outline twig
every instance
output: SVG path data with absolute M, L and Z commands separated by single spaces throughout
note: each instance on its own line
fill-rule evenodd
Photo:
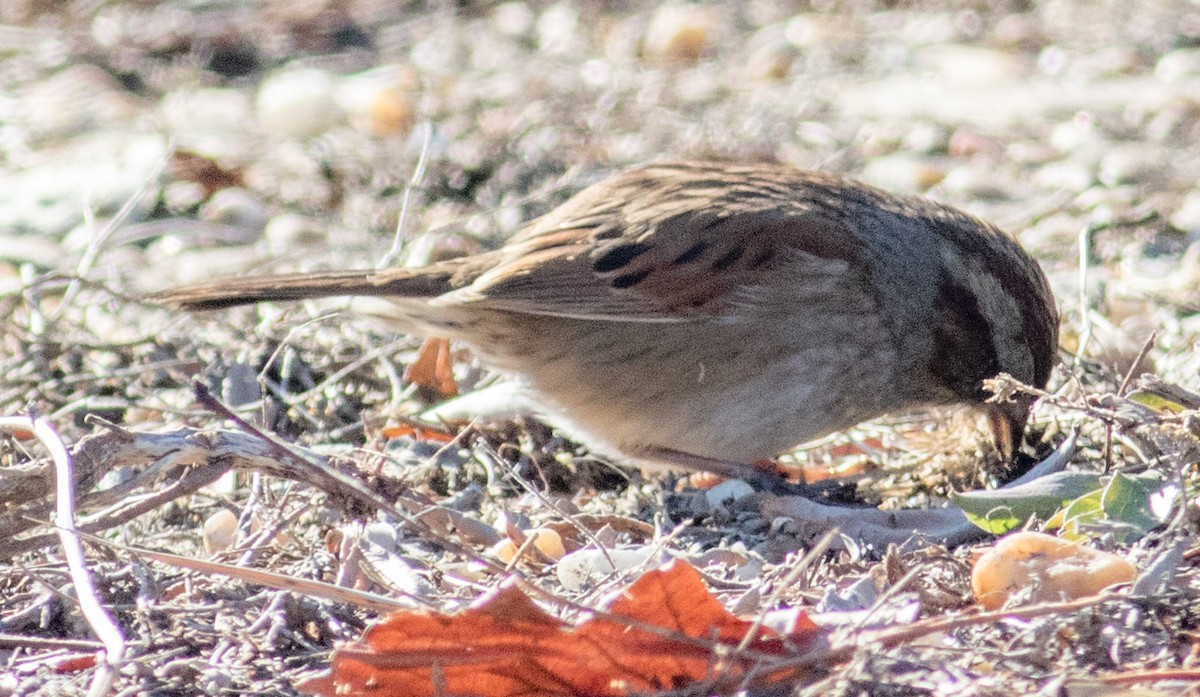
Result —
M 33 264 L 21 264 L 20 270 L 21 282 L 24 289 L 23 297 L 29 309 L 28 331 L 31 336 L 40 340 L 45 333 L 47 321 L 41 307 L 41 298 L 40 285 L 35 281 Z
M 1079 234 L 1078 243 L 1079 248 L 1078 263 L 1078 281 L 1079 285 L 1078 298 L 1082 327 L 1079 333 L 1078 345 L 1073 361 L 1073 366 L 1077 369 L 1081 364 L 1092 334 L 1092 323 L 1087 295 L 1087 282 L 1091 237 L 1095 229 L 1091 226 L 1084 226 Z
M 91 239 L 76 267 L 75 277 L 69 285 L 59 306 L 59 312 L 69 306 L 80 288 L 78 280 L 86 276 L 94 264 L 96 259 L 106 243 L 128 218 L 134 208 L 150 190 L 169 163 L 174 153 L 174 142 L 168 142 L 162 155 L 134 193 L 124 202 L 120 210 Z M 95 227 L 90 206 L 84 205 L 85 222 L 89 228 Z
M 405 189 L 391 247 L 388 251 L 380 260 L 377 268 L 387 268 L 396 262 L 402 250 L 403 244 L 406 240 L 405 229 L 413 191 L 422 184 L 426 173 L 429 152 L 434 129 L 432 123 L 427 122 L 423 125 L 425 131 L 421 151 L 416 165 Z
M 96 542 L 127 553 L 140 556 L 161 563 L 204 573 L 218 574 L 277 589 L 294 592 L 339 603 L 347 603 L 370 610 L 383 612 L 412 609 L 412 603 L 311 579 L 305 579 L 239 565 L 206 560 L 194 559 L 178 555 L 123 545 L 107 540 L 97 538 Z
M 57 649 L 80 650 L 97 650 L 103 648 L 103 644 L 95 641 L 72 639 L 66 639 L 50 637 L 37 637 L 4 633 L 0 633 L 0 648 L 7 649 L 31 649 L 40 650 Z
M 390 515 L 416 533 L 433 536 L 437 543 L 449 550 L 480 563 L 494 573 L 505 574 L 504 567 L 439 534 L 423 521 L 372 491 L 356 480 L 318 462 L 313 461 L 278 442 L 234 413 L 217 399 L 203 384 L 197 382 L 193 385 L 196 399 L 205 408 L 235 423 L 239 428 L 262 443 L 270 454 L 277 458 L 279 465 L 291 469 L 291 477 L 314 485 L 325 490 L 364 502 Z M 530 584 L 541 593 L 553 597 L 547 592 Z
M 315 475 L 316 481 L 307 480 L 309 484 L 356 498 L 392 516 L 411 530 L 430 537 L 446 550 L 477 562 L 489 571 L 501 575 L 509 574 L 503 566 L 440 534 L 417 516 L 404 511 L 352 478 L 313 462 L 276 441 L 239 417 L 222 404 L 201 383 L 194 383 L 196 399 L 206 408 L 232 421 L 263 444 L 274 456 L 300 470 L 291 472 L 291 476 L 297 478 L 302 474 Z M 512 574 L 508 578 L 526 593 L 552 605 L 579 613 L 601 617 L 666 638 L 712 649 L 720 643 L 694 637 L 633 618 L 614 615 L 601 609 L 584 605 L 555 595 L 518 574 Z M 755 652 L 748 652 L 752 658 Z
M 189 495 L 219 479 L 230 467 L 229 463 L 211 462 L 189 471 L 185 477 L 152 494 L 133 503 L 123 501 L 105 510 L 81 519 L 77 527 L 78 532 L 93 534 L 121 525 L 139 516 L 159 508 L 180 497 Z M 5 558 L 32 551 L 43 549 L 53 541 L 54 533 L 48 533 L 34 536 L 8 540 L 0 544 L 0 558 Z
M 73 463 L 65 445 L 52 425 L 44 419 L 35 415 L 31 417 L 0 417 L 0 429 L 30 429 L 48 451 L 55 465 L 56 487 L 56 512 L 54 518 L 65 558 L 82 614 L 104 646 L 104 659 L 100 660 L 88 692 L 89 697 L 100 697 L 109 693 L 116 677 L 116 671 L 125 656 L 125 639 L 114 619 L 102 605 L 87 568 L 84 552 L 75 526 L 74 513 L 75 496 Z
M 892 648 L 911 643 L 926 636 L 949 632 L 967 627 L 996 623 L 1009 619 L 1028 619 L 1083 610 L 1109 601 L 1130 600 L 1125 596 L 1111 591 L 1069 601 L 1028 605 L 986 613 L 938 618 L 907 625 L 864 633 L 851 643 L 792 659 L 770 666 L 771 670 L 829 665 L 847 661 L 861 648 L 869 646 Z
M 785 590 L 791 588 L 797 579 L 817 560 L 825 553 L 832 544 L 833 540 L 840 536 L 840 531 L 836 528 L 830 530 L 814 543 L 807 553 L 788 573 L 762 605 L 762 609 L 738 646 L 738 650 L 744 650 L 754 641 L 765 621 L 767 610 L 779 600 Z
M 1112 675 L 1100 677 L 1101 682 L 1111 685 L 1124 685 L 1153 682 L 1168 681 L 1189 681 L 1193 682 L 1200 681 L 1200 669 L 1178 668 L 1180 669 L 1158 669 L 1129 671 Z
M 1144 344 L 1126 373 L 1117 391 L 1117 396 L 1125 396 L 1127 390 L 1132 380 L 1140 367 L 1155 344 L 1158 337 L 1158 331 L 1154 330 L 1150 335 Z
M 1152 348 L 1157 338 L 1157 331 L 1153 331 L 1144 344 L 1123 378 L 1116 393 L 1119 398 L 1124 396 L 1135 374 Z M 1105 421 L 1105 430 L 1104 455 L 1105 462 L 1104 473 L 1112 471 L 1113 459 L 1113 443 L 1115 424 L 1111 421 Z
M 499 452 L 489 445 L 485 443 L 487 454 L 519 484 L 528 493 L 539 500 L 542 504 L 568 522 L 594 545 L 614 571 L 619 568 L 612 558 L 606 546 L 583 524 L 576 520 L 572 514 L 563 510 L 536 488 L 517 473 L 515 469 L 500 456 Z M 520 557 L 514 556 L 514 562 Z

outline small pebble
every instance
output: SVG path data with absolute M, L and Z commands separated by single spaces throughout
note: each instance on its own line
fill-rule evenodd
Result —
M 1010 82 L 1028 74 L 1028 68 L 1017 55 L 1011 52 L 975 46 L 949 44 L 928 47 L 917 54 L 917 62 L 933 70 L 936 75 L 948 84 L 976 88 L 985 85 L 996 85 Z
M 533 545 L 540 551 L 552 560 L 560 560 L 565 556 L 566 552 L 562 539 L 558 532 L 551 528 L 537 528 L 537 529 L 525 531 L 526 535 L 534 539 Z
M 1052 162 L 1037 169 L 1034 173 L 1032 179 L 1034 183 L 1040 187 L 1052 190 L 1062 189 L 1068 191 L 1081 192 L 1092 186 L 1095 180 L 1092 167 L 1080 162 L 1069 160 L 1058 162 Z
M 339 107 L 348 117 L 351 125 L 358 130 L 378 136 L 406 136 L 412 129 L 415 123 L 417 107 L 416 100 L 419 80 L 413 72 L 400 66 L 391 65 L 381 67 L 345 78 L 336 86 L 335 97 Z
M 206 222 L 230 226 L 246 232 L 257 234 L 262 232 L 271 218 L 265 203 L 257 196 L 248 190 L 236 187 L 229 187 L 218 191 L 199 209 L 198 218 Z
M 977 599 L 984 608 L 990 610 L 1002 607 L 1013 593 L 1028 593 L 1032 602 L 1068 600 L 1095 594 L 1113 584 L 1131 582 L 1137 575 L 1136 568 L 1122 557 L 1050 535 L 1033 532 L 1018 532 L 1003 538 L 977 560 L 972 570 L 972 588 Z
M 1170 52 L 1159 58 L 1154 71 L 1155 77 L 1161 81 L 1168 83 L 1177 83 L 1200 76 L 1200 48 L 1182 48 Z
M 218 695 L 227 694 L 234 684 L 234 677 L 227 667 L 223 668 L 214 667 L 213 669 L 204 671 L 203 676 L 197 684 L 205 695 Z
M 211 555 L 230 549 L 236 541 L 238 517 L 227 509 L 220 509 L 205 520 L 203 525 L 202 534 L 203 547 L 207 555 Z
M 786 46 L 761 46 L 749 55 L 745 69 L 745 75 L 752 80 L 782 80 L 788 77 L 796 58 L 795 52 Z
M 390 553 L 396 549 L 397 537 L 397 532 L 395 526 L 384 522 L 374 522 L 365 526 L 363 530 L 362 538 L 374 544 L 386 552 Z
M 878 599 L 880 590 L 875 579 L 868 575 L 864 575 L 846 587 L 838 588 L 830 588 L 820 602 L 821 611 L 851 612 L 870 608 Z
M 1200 234 L 1200 192 L 1192 191 L 1186 195 L 1180 205 L 1170 217 L 1170 222 L 1175 227 L 1193 234 Z
M 465 488 L 452 495 L 443 501 L 441 505 L 452 510 L 466 513 L 479 511 L 486 498 L 486 491 L 478 482 L 472 482 Z
M 691 5 L 667 4 L 659 7 L 649 22 L 643 40 L 643 52 L 646 57 L 656 60 L 687 62 L 696 62 L 707 49 L 715 21 L 712 12 L 702 7 Z
M 578 11 L 573 7 L 565 3 L 550 6 L 538 17 L 535 24 L 539 48 L 542 52 L 552 55 L 566 55 L 583 41 L 580 35 Z
M 259 87 L 255 102 L 255 110 L 258 122 L 265 131 L 287 137 L 302 137 L 319 135 L 333 125 L 338 111 L 334 95 L 334 79 L 328 72 L 312 68 L 286 69 L 266 77 Z
M 927 159 L 901 153 L 874 158 L 869 161 L 861 175 L 863 180 L 874 185 L 888 190 L 900 192 L 922 192 L 939 183 L 946 177 L 946 171 L 942 166 Z
M 744 534 L 752 536 L 760 535 L 764 535 L 769 531 L 770 523 L 766 519 L 759 517 L 752 517 L 741 524 L 741 529 Z
M 609 549 L 606 553 L 596 549 L 586 548 L 564 556 L 555 566 L 557 578 L 563 586 L 569 590 L 578 590 L 592 578 L 609 574 L 618 571 L 623 571 L 644 564 L 651 556 L 650 548 L 628 549 Z
M 929 155 L 947 152 L 953 148 L 951 135 L 944 126 L 923 120 L 912 125 L 902 139 L 902 146 L 905 151 Z
M 745 564 L 749 561 L 748 557 L 744 554 L 725 548 L 713 548 L 705 551 L 691 559 L 692 563 L 699 568 L 705 568 L 711 566 L 718 566 L 739 567 Z
M 523 531 L 526 536 L 534 539 L 532 545 L 550 559 L 556 561 L 562 559 L 566 553 L 560 535 L 554 530 L 549 527 Z M 505 537 L 490 547 L 488 553 L 507 565 L 514 559 L 519 548 L 511 538 Z
M 527 3 L 515 1 L 501 3 L 492 8 L 490 15 L 491 23 L 501 34 L 513 38 L 523 37 L 529 33 L 533 27 L 536 16 Z
M 247 94 L 242 90 L 231 88 L 181 88 L 165 93 L 159 103 L 158 112 L 166 127 L 170 132 L 243 133 L 253 118 L 251 102 Z
M 1152 184 L 1159 183 L 1167 176 L 1168 160 L 1163 153 L 1144 145 L 1129 145 L 1115 148 L 1109 151 L 1100 162 L 1097 176 L 1100 182 L 1108 186 Z
M 952 157 L 966 159 L 982 154 L 996 154 L 1004 150 L 997 140 L 977 131 L 967 128 L 957 128 L 950 137 L 946 147 Z
M 1054 148 L 1063 153 L 1071 153 L 1098 148 L 1104 145 L 1104 141 L 1096 131 L 1093 120 L 1086 114 L 1081 113 L 1071 120 L 1057 124 L 1052 128 L 1048 141 Z
M 715 486 L 705 492 L 706 500 L 711 508 L 726 506 L 753 494 L 755 489 L 742 479 L 731 479 Z
M 222 379 L 221 392 L 223 401 L 234 408 L 257 401 L 262 398 L 262 390 L 258 380 L 258 372 L 251 366 L 242 362 L 234 362 L 226 371 Z
M 948 172 L 941 184 L 946 191 L 965 199 L 1006 200 L 1011 197 L 1011 188 L 1007 182 L 1007 178 L 1000 175 L 991 167 L 971 163 L 956 167 Z
M 823 13 L 807 13 L 797 15 L 788 20 L 784 27 L 784 37 L 792 45 L 807 52 L 825 48 L 834 43 L 845 40 L 850 34 L 837 24 L 838 20 L 835 16 Z
M 9 94 L 5 95 L 5 101 L 12 99 L 12 103 L 5 106 L 11 110 L 0 121 L 4 126 L 15 117 L 26 127 L 41 138 L 64 138 L 77 135 L 106 126 L 120 126 L 135 120 L 141 106 L 106 70 L 88 61 L 64 68 L 59 72 L 32 83 L 29 89 L 14 99 Z
M 292 212 L 285 212 L 271 218 L 266 224 L 263 230 L 263 236 L 266 240 L 269 248 L 273 254 L 286 254 L 304 246 L 321 243 L 326 240 L 326 231 L 318 221 Z

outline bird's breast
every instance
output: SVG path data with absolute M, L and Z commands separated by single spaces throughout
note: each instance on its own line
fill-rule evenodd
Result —
M 487 361 L 523 378 L 553 417 L 602 451 L 625 453 L 649 447 L 666 448 L 718 459 L 745 462 L 770 457 L 800 443 L 872 417 L 897 406 L 896 392 L 890 388 L 896 366 L 894 343 L 875 315 L 821 315 L 822 322 L 801 312 L 783 321 L 753 317 L 731 322 L 714 320 L 683 323 L 603 322 L 546 317 L 515 316 L 510 319 L 519 336 L 496 337 L 475 347 Z

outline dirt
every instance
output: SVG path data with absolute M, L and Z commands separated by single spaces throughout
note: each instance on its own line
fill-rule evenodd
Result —
M 922 544 L 871 550 L 844 539 L 796 581 L 786 577 L 814 536 L 747 503 L 716 506 L 684 481 L 618 469 L 530 416 L 508 416 L 439 435 L 400 428 L 446 397 L 403 378 L 419 343 L 332 305 L 268 305 L 189 317 L 147 303 L 145 295 L 176 283 L 230 274 L 379 264 L 394 247 L 407 264 L 492 247 L 581 188 L 621 168 L 657 159 L 769 160 L 838 173 L 956 205 L 1011 230 L 1048 271 L 1063 319 L 1061 362 L 1036 413 L 1027 458 L 1042 459 L 1074 428 L 1081 434 L 1069 467 L 1081 471 L 1156 471 L 1182 487 L 1178 505 L 1162 524 L 1134 536 L 1107 520 L 1084 531 L 1089 544 L 1120 553 L 1141 569 L 1195 537 L 1196 404 L 1200 289 L 1200 9 L 1174 2 L 914 3 L 752 1 L 658 6 L 652 3 L 190 2 L 50 3 L 26 0 L 0 6 L 0 415 L 44 417 L 80 460 L 76 499 L 97 539 L 85 544 L 87 568 L 128 643 L 113 689 L 124 694 L 295 694 L 294 682 L 328 666 L 331 649 L 358 636 L 379 611 L 222 572 L 187 570 L 132 551 L 151 549 L 358 587 L 443 612 L 460 609 L 505 578 L 477 564 L 506 533 L 573 520 L 611 546 L 663 549 L 701 565 L 719 597 L 749 614 L 794 605 L 826 618 L 838 643 L 867 628 L 970 613 L 969 550 Z M 1151 594 L 1038 617 L 965 627 L 887 649 L 865 646 L 796 695 L 1100 694 L 1146 670 L 1193 670 L 1198 608 L 1194 555 L 1182 555 Z M 96 636 L 83 617 L 52 525 L 51 457 L 29 433 L 0 433 L 0 658 L 0 695 L 78 694 L 95 678 Z M 852 496 L 887 508 L 940 506 L 949 492 L 1008 479 L 972 415 L 925 412 L 893 416 L 799 450 L 786 461 L 850 472 Z M 231 431 L 250 440 L 192 440 L 171 463 L 148 444 L 139 456 L 97 457 L 96 444 L 121 432 L 180 435 L 183 428 Z M 452 522 L 430 530 L 380 512 L 362 492 L 271 449 L 254 432 L 266 432 L 411 514 L 433 506 Z M 593 603 L 638 570 L 564 589 L 547 558 L 532 556 L 509 570 L 572 602 Z M 497 380 L 465 351 L 455 350 L 455 382 L 469 395 Z M 222 510 L 236 519 L 232 548 L 205 551 L 204 532 Z M 355 572 L 350 551 L 382 536 L 390 566 Z M 1195 672 L 1144 680 L 1148 694 L 1190 694 Z M 196 401 L 197 382 L 246 422 Z M 1145 407 L 1145 394 L 1166 394 L 1180 410 Z

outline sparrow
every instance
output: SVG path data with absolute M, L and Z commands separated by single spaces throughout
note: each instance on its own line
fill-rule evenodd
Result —
M 229 278 L 168 289 L 152 300 L 181 310 L 212 310 L 251 303 L 337 296 L 372 296 L 385 300 L 387 318 L 400 332 L 461 341 L 488 364 L 520 381 L 555 422 L 599 452 L 628 462 L 734 474 L 807 441 L 885 414 L 924 405 L 964 404 L 987 412 L 1000 453 L 1008 460 L 1021 445 L 1032 399 L 992 403 L 982 382 L 1004 372 L 1033 387 L 1045 387 L 1055 359 L 1059 321 L 1055 303 L 1044 273 L 1012 236 L 969 214 L 923 198 L 896 195 L 841 177 L 777 164 L 654 163 L 622 172 L 583 190 L 547 214 L 527 224 L 500 248 L 419 267 L 325 271 Z

